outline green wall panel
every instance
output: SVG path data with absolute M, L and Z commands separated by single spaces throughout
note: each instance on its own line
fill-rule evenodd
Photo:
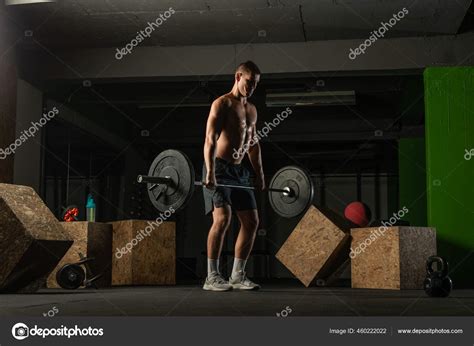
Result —
M 423 138 L 403 138 L 399 140 L 399 210 L 406 206 L 409 211 L 402 219 L 409 222 L 413 226 L 427 226 L 427 209 L 426 186 L 425 139 Z
M 426 68 L 424 73 L 425 95 L 425 117 L 427 184 L 427 208 L 428 224 L 437 228 L 438 244 L 438 253 L 447 257 L 450 262 L 455 285 L 473 287 L 474 281 L 474 157 L 470 160 L 465 159 L 465 151 L 474 148 L 474 67 L 453 67 L 439 68 Z

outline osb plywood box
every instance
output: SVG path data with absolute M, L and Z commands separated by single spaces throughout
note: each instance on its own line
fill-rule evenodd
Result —
M 59 222 L 37 194 L 31 187 L 8 184 L 0 184 L 0 292 L 14 292 L 29 293 L 34 292 L 45 285 L 47 277 L 70 247 L 73 242 L 61 226 Z
M 80 254 L 89 258 L 94 257 L 93 261 L 88 262 L 91 272 L 95 276 L 102 273 L 102 277 L 93 283 L 98 287 L 109 287 L 111 284 L 111 271 L 112 265 L 111 261 L 112 247 L 112 225 L 105 223 L 97 223 L 77 221 L 71 222 L 60 222 L 64 229 L 74 241 L 73 245 L 68 251 L 48 278 L 47 285 L 48 288 L 59 288 L 56 279 L 56 274 L 59 269 L 66 264 L 80 262 Z
M 350 241 L 349 242 L 350 235 L 333 222 L 337 219 L 332 214 L 330 220 L 322 211 L 318 210 L 315 206 L 311 206 L 280 249 L 275 257 L 284 265 L 307 287 L 316 283 L 317 280 L 327 278 L 337 268 L 337 264 L 339 264 L 348 258 Z
M 127 220 L 123 221 L 112 222 L 113 228 L 112 280 L 112 285 L 172 285 L 176 284 L 176 245 L 175 222 L 164 222 L 158 225 L 155 220 Z
M 397 289 L 422 289 L 424 280 L 426 276 L 426 261 L 429 256 L 436 255 L 436 229 L 427 227 L 406 227 L 402 226 L 387 227 L 356 228 L 351 230 L 352 240 L 351 249 L 351 266 L 352 288 Z

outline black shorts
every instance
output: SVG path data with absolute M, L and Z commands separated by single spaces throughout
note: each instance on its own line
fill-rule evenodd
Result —
M 214 208 L 224 207 L 225 205 L 229 205 L 235 210 L 248 210 L 257 209 L 257 206 L 253 190 L 245 189 L 235 189 L 223 187 L 218 187 L 213 190 L 203 187 L 203 192 L 205 207 L 205 214 L 212 212 Z M 219 158 L 215 158 L 215 172 L 217 184 L 250 185 L 250 172 L 243 164 L 234 164 Z M 203 168 L 203 180 L 205 180 L 207 171 L 204 163 Z

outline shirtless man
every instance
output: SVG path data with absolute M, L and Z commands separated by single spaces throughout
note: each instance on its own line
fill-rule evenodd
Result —
M 241 162 L 245 154 L 235 157 L 235 152 L 242 153 L 241 148 L 249 148 L 247 153 L 255 174 L 255 184 L 259 190 L 264 190 L 265 186 L 260 147 L 257 141 L 253 146 L 249 146 L 250 140 L 256 136 L 257 111 L 255 106 L 247 101 L 254 91 L 260 79 L 260 71 L 254 62 L 248 61 L 238 66 L 235 73 L 235 80 L 232 90 L 216 99 L 212 104 L 207 123 L 204 151 L 205 163 L 203 167 L 203 174 L 206 186 L 203 190 L 206 209 L 206 214 L 212 211 L 213 223 L 210 229 L 207 243 L 208 273 L 203 289 L 214 291 L 227 291 L 231 289 L 251 290 L 260 289 L 259 285 L 253 282 L 246 277 L 245 269 L 246 263 L 252 249 L 259 221 L 254 194 L 252 190 L 215 187 L 216 183 L 240 185 L 250 185 L 250 172 Z M 232 273 L 227 282 L 221 275 L 219 269 L 219 259 L 222 249 L 225 234 L 230 225 L 233 208 L 240 222 L 240 229 L 235 246 L 235 255 Z

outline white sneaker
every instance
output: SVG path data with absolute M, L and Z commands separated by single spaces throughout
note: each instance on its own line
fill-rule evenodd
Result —
M 246 290 L 257 290 L 261 288 L 261 286 L 253 282 L 246 277 L 246 273 L 241 271 L 237 274 L 235 278 L 231 276 L 229 279 L 229 283 L 232 287 L 233 289 Z
M 204 290 L 215 291 L 228 291 L 232 289 L 232 286 L 219 274 L 211 274 L 213 275 L 207 276 L 203 287 Z

